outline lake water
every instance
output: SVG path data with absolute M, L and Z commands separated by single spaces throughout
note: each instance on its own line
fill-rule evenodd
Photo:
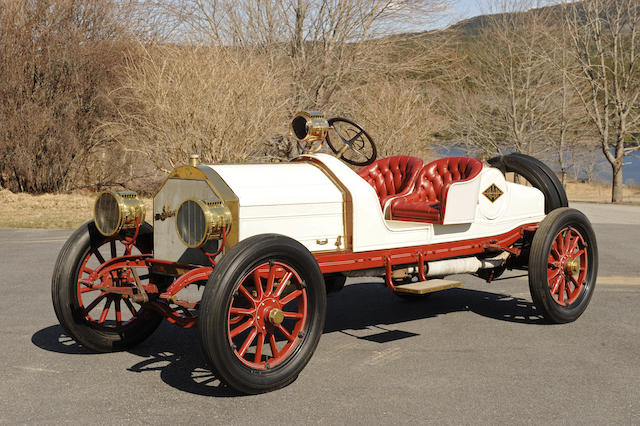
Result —
M 612 178 L 612 173 L 611 166 L 605 158 L 601 150 L 597 149 L 587 153 L 581 153 L 581 163 L 576 167 L 570 167 L 569 172 L 570 177 L 581 179 L 586 179 L 588 176 L 584 169 L 590 169 L 593 177 L 598 180 L 610 183 Z M 630 186 L 640 186 L 640 151 L 626 156 L 623 167 L 623 179 L 624 183 Z M 459 146 L 453 146 L 450 148 L 440 148 L 436 150 L 438 157 L 453 156 L 463 156 L 467 155 L 466 150 Z M 559 165 L 550 158 L 539 158 L 555 171 L 559 172 Z

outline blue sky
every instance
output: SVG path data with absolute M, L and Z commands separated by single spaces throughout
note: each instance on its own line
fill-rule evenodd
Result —
M 457 22 L 463 19 L 465 19 L 482 14 L 489 13 L 491 0 L 453 0 L 451 9 L 444 18 L 444 23 L 445 25 Z
M 525 0 L 519 1 L 503 0 L 450 0 L 451 4 L 451 9 L 444 14 L 441 20 L 441 26 L 443 27 L 459 21 L 465 19 L 480 15 L 499 12 L 501 7 L 507 7 L 507 8 L 527 5 L 526 9 L 538 7 L 542 7 L 548 5 L 558 3 L 560 0 Z
M 490 13 L 491 5 L 495 5 L 499 0 L 448 0 L 448 9 L 433 17 L 426 22 L 415 21 L 405 22 L 394 29 L 398 32 L 410 32 L 412 31 L 419 32 L 427 30 L 441 29 L 460 21 L 466 19 L 483 14 Z M 531 1 L 541 1 L 539 0 L 528 0 Z

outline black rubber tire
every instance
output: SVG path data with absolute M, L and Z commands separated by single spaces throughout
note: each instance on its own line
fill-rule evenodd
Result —
M 140 319 L 132 324 L 124 330 L 119 332 L 111 332 L 97 329 L 91 326 L 84 316 L 78 302 L 77 293 L 77 282 L 80 271 L 80 267 L 91 249 L 99 247 L 108 240 L 97 229 L 93 221 L 89 221 L 76 230 L 67 240 L 57 258 L 52 278 L 52 299 L 54 310 L 60 324 L 66 332 L 80 344 L 90 350 L 98 352 L 110 352 L 130 349 L 150 336 L 159 325 L 163 317 L 157 312 L 143 308 L 139 310 Z M 153 230 L 150 224 L 145 223 L 141 226 L 135 247 L 143 253 L 151 253 L 153 246 Z
M 568 207 L 569 204 L 567 195 L 565 190 L 560 180 L 550 167 L 548 165 L 534 157 L 524 154 L 518 152 L 510 154 L 514 157 L 519 157 L 525 159 L 539 167 L 547 176 L 551 181 L 556 189 L 560 200 L 560 207 Z
M 286 236 L 275 234 L 262 234 L 245 239 L 228 251 L 214 270 L 207 283 L 201 300 L 199 320 L 199 338 L 203 356 L 216 376 L 230 387 L 247 394 L 257 394 L 281 388 L 293 382 L 309 361 L 317 346 L 324 327 L 326 308 L 326 292 L 321 271 L 313 255 L 300 243 Z M 269 261 L 282 262 L 292 267 L 299 275 L 305 284 L 307 292 L 308 307 L 307 318 L 301 339 L 291 354 L 274 368 L 261 370 L 250 368 L 239 360 L 229 342 L 227 323 L 230 303 L 234 294 L 242 279 L 255 267 Z
M 503 173 L 512 172 L 519 174 L 528 181 L 534 187 L 538 189 L 544 194 L 545 200 L 545 213 L 548 213 L 555 209 L 563 207 L 568 207 L 568 199 L 563 186 L 553 171 L 541 161 L 533 157 L 519 153 L 513 153 L 505 156 L 500 156 L 492 158 L 488 160 L 489 164 L 502 170 Z
M 347 277 L 341 274 L 328 274 L 324 276 L 324 281 L 327 295 L 332 295 L 337 293 L 343 289 L 346 282 Z
M 588 305 L 595 289 L 598 267 L 598 252 L 595 234 L 590 222 L 582 212 L 569 208 L 561 208 L 555 210 L 546 216 L 539 226 L 535 233 L 531 246 L 528 271 L 530 292 L 536 308 L 550 323 L 566 323 L 574 321 L 584 312 Z M 587 264 L 586 273 L 583 283 L 584 289 L 571 304 L 564 306 L 555 301 L 551 293 L 548 279 L 549 257 L 553 242 L 560 231 L 569 226 L 579 233 L 586 245 Z

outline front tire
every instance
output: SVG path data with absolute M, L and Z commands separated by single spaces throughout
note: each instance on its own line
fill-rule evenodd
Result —
M 162 316 L 154 311 L 135 305 L 127 299 L 115 294 L 100 293 L 83 285 L 80 280 L 87 277 L 92 269 L 112 258 L 123 254 L 117 233 L 114 237 L 105 237 L 98 231 L 93 221 L 89 221 L 76 230 L 65 243 L 57 259 L 52 279 L 52 300 L 55 313 L 63 329 L 80 344 L 95 352 L 109 352 L 129 349 L 142 341 L 152 334 L 161 322 Z M 151 253 L 153 245 L 153 228 L 145 222 L 141 227 L 135 247 L 140 253 Z M 133 286 L 131 280 L 127 283 L 123 280 L 123 285 Z
M 322 274 L 316 260 L 306 248 L 293 239 L 278 234 L 262 234 L 242 241 L 227 252 L 210 277 L 203 294 L 200 307 L 199 326 L 200 342 L 204 357 L 216 375 L 226 384 L 239 391 L 250 394 L 266 392 L 283 387 L 294 381 L 310 359 L 316 348 L 324 326 L 326 306 L 326 297 Z
M 569 208 L 559 208 L 548 214 L 537 229 L 532 242 L 529 260 L 529 285 L 532 298 L 537 310 L 551 323 L 566 323 L 574 321 L 584 312 L 589 303 L 595 289 L 598 266 L 598 254 L 595 234 L 589 221 L 584 214 L 577 210 Z

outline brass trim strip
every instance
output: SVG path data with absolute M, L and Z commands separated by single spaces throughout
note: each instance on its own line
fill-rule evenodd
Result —
M 328 166 L 316 158 L 308 156 L 300 156 L 293 159 L 292 162 L 307 162 L 312 164 L 322 171 L 336 186 L 342 194 L 343 198 L 343 210 L 344 244 L 345 248 L 340 250 L 332 250 L 326 252 L 332 252 L 353 251 L 353 201 L 351 193 L 346 186 L 342 183 Z
M 224 180 L 213 168 L 201 164 L 197 169 L 206 175 L 207 181 L 219 198 L 225 202 L 226 206 L 230 209 L 232 217 L 232 222 L 230 231 L 227 236 L 226 241 L 226 248 L 230 248 L 236 245 L 239 241 L 239 230 L 240 226 L 239 215 L 239 199 L 237 196 Z

